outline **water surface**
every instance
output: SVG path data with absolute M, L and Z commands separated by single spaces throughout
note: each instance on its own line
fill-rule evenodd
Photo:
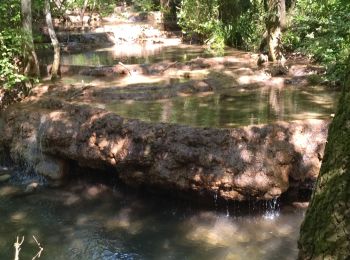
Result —
M 63 53 L 61 57 L 61 64 L 66 65 L 91 66 L 110 66 L 115 65 L 119 62 L 126 64 L 150 64 L 165 61 L 176 62 L 185 62 L 198 57 L 208 58 L 214 56 L 214 53 L 210 53 L 202 46 L 180 44 L 176 46 L 165 46 L 161 44 L 137 44 L 130 43 L 122 45 L 116 45 L 110 48 L 106 48 L 102 49 L 69 54 Z M 43 63 L 52 63 L 52 55 L 42 56 L 41 59 Z
M 286 87 L 281 89 L 275 88 L 266 88 L 255 90 L 232 89 L 220 93 L 173 98 L 168 100 L 146 101 L 119 101 L 107 106 L 107 109 L 113 111 L 122 116 L 129 118 L 135 118 L 151 122 L 163 122 L 205 127 L 234 127 L 255 124 L 262 124 L 271 123 L 282 120 L 283 121 L 313 119 L 329 119 L 334 112 L 339 94 L 340 93 L 321 87 L 298 88 L 296 87 Z
M 12 259 L 14 254 L 13 244 L 17 236 L 25 235 L 25 242 L 22 247 L 21 259 L 31 259 L 38 250 L 32 236 L 36 237 L 44 248 L 42 259 L 138 259 L 243 259 L 258 260 L 269 259 L 295 259 L 297 254 L 297 240 L 299 227 L 304 214 L 304 210 L 285 208 L 280 211 L 274 211 L 270 204 L 254 213 L 244 212 L 235 204 L 228 204 L 225 210 L 203 210 L 190 203 L 132 193 L 121 192 L 117 188 L 113 191 L 102 185 L 84 185 L 62 190 L 46 189 L 34 194 L 9 197 L 5 195 L 9 187 L 0 187 L 0 259 Z

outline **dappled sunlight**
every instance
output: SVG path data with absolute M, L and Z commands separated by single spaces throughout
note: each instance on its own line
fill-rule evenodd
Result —
M 27 217 L 28 217 L 26 213 L 25 212 L 17 211 L 18 212 L 14 212 L 11 216 L 11 221 L 14 222 L 24 222 Z
M 332 118 L 332 114 L 331 113 L 327 114 L 312 112 L 301 112 L 303 113 L 299 113 L 294 116 L 293 120 L 297 120 L 318 119 L 330 119 Z M 334 108 L 334 105 L 333 106 Z
M 94 254 L 99 256 L 115 252 L 123 252 L 127 255 L 137 254 L 143 256 L 166 256 L 173 255 L 179 258 L 185 254 L 196 258 L 202 256 L 203 252 L 209 252 L 215 259 L 269 259 L 268 254 L 273 250 L 277 250 L 278 256 L 287 252 L 294 255 L 295 240 L 297 236 L 296 228 L 301 220 L 301 215 L 293 213 L 288 215 L 284 213 L 273 219 L 266 219 L 260 215 L 253 215 L 245 214 L 239 218 L 234 213 L 240 208 L 233 204 L 227 204 L 227 213 L 186 208 L 182 204 L 172 205 L 169 200 L 141 195 L 135 198 L 133 194 L 115 193 L 103 185 L 91 185 L 80 183 L 66 190 L 46 190 L 16 199 L 15 203 L 0 199 L 0 206 L 6 205 L 6 211 L 0 215 L 0 220 L 7 225 L 0 230 L 0 245 L 5 248 L 12 248 L 13 235 L 23 234 L 27 237 L 34 235 L 38 237 L 51 257 L 62 256 L 68 259 L 76 255 L 84 258 Z M 4 221 L 7 217 L 11 221 Z
M 192 217 L 183 224 L 184 228 L 188 228 L 186 235 L 186 239 L 191 242 L 202 244 L 206 248 L 221 248 L 221 254 L 220 259 L 269 259 L 268 254 L 282 245 L 282 241 L 289 241 L 290 237 L 298 233 L 295 229 L 295 220 L 292 215 L 284 215 L 272 220 L 253 216 L 245 216 L 241 218 L 233 218 L 213 213 L 203 213 Z M 260 247 L 263 243 L 267 247 Z
M 64 202 L 64 205 L 71 206 L 77 204 L 81 201 L 81 197 L 74 194 L 70 194 L 69 197 L 68 195 Z
M 0 22 L 5 26 L 0 32 L 1 50 L 0 65 L 6 69 L 0 73 L 0 82 L 4 85 L 0 95 L 0 103 L 18 87 L 22 93 L 9 96 L 0 119 L 0 190 L 0 259 L 11 259 L 16 248 L 15 258 L 38 259 L 43 249 L 43 258 L 60 260 L 73 259 L 133 260 L 150 259 L 209 259 L 238 260 L 296 259 L 304 241 L 298 242 L 300 228 L 316 179 L 318 185 L 339 183 L 345 188 L 344 170 L 336 169 L 330 178 L 319 173 L 322 164 L 327 164 L 325 152 L 328 130 L 335 112 L 339 95 L 334 89 L 339 85 L 343 69 L 338 67 L 336 48 L 329 48 L 317 62 L 314 58 L 315 45 L 304 53 L 297 52 L 298 38 L 307 43 L 324 31 L 322 26 L 306 36 L 300 28 L 290 34 L 291 44 L 279 42 L 287 13 L 299 15 L 302 7 L 280 1 L 281 6 L 269 2 L 235 1 L 192 1 L 180 0 L 76 1 L 54 0 L 52 5 L 46 0 L 45 9 L 46 25 L 41 14 L 30 3 L 11 6 L 14 17 Z M 326 219 L 325 224 L 345 224 L 334 214 Z M 9 5 L 4 2 L 0 6 L 6 18 L 11 18 L 6 11 Z M 20 37 L 19 28 L 29 29 L 28 37 Z M 253 53 L 224 46 L 227 44 L 260 53 Z M 345 204 L 340 202 L 328 205 L 343 210 Z M 317 189 L 311 197 L 315 200 L 323 200 Z M 32 249 L 38 247 L 39 254 L 33 257 Z M 17 238 L 26 238 L 22 248 Z M 50 23 L 51 7 L 54 21 Z M 327 63 L 319 67 L 315 62 Z M 328 240 L 337 240 L 331 235 Z
M 215 223 L 206 225 L 205 224 L 199 225 L 197 221 L 188 225 L 193 226 L 192 230 L 187 234 L 186 238 L 189 240 L 206 243 L 207 245 L 219 247 L 229 247 L 234 245 L 234 243 L 241 242 L 249 242 L 249 238 L 245 236 L 237 233 L 238 227 L 232 223 L 230 223 L 229 219 L 222 218 L 215 221 Z
M 147 57 L 161 54 L 161 53 L 165 47 L 174 46 L 178 47 L 182 43 L 177 39 L 161 39 L 159 44 L 154 44 L 153 41 L 157 41 L 157 39 L 152 39 L 152 41 L 148 41 L 142 44 L 134 43 L 119 43 L 109 49 L 103 49 L 103 51 L 111 51 L 114 59 L 120 59 L 123 63 L 123 59 L 131 57 L 143 57 L 147 58 Z M 123 37 L 131 34 L 134 32 L 127 32 L 127 34 L 123 34 Z
M 170 83 L 171 83 L 171 79 L 169 77 L 165 77 L 160 75 L 154 76 L 149 76 L 133 74 L 133 76 L 131 77 L 125 77 L 116 82 L 116 86 L 123 88 L 129 85 L 138 84 L 158 84 L 159 86 L 166 85 Z
M 133 213 L 131 208 L 125 208 L 120 211 L 118 215 L 111 218 L 106 221 L 105 226 L 108 231 L 117 231 L 121 229 L 130 234 L 135 235 L 141 232 L 143 228 L 143 221 L 139 220 L 131 220 L 135 217 L 133 217 Z

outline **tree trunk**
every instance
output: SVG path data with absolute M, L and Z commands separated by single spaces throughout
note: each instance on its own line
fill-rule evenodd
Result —
M 25 66 L 24 73 L 26 76 L 30 76 L 37 77 L 40 75 L 39 63 L 37 57 L 34 47 L 34 45 L 32 33 L 32 19 L 31 0 L 21 0 L 21 9 L 22 27 L 25 39 L 24 50 L 24 61 Z
M 301 227 L 301 232 L 299 242 L 299 259 L 350 259 L 350 104 L 350 69 L 349 70 L 348 77 L 343 90 L 338 107 L 338 110 L 329 130 L 328 142 L 326 146 L 325 154 L 320 173 L 312 199 L 304 221 Z M 350 67 L 350 58 L 348 62 Z
M 285 0 L 281 0 L 279 1 L 280 3 L 279 10 L 280 26 L 283 32 L 284 28 L 285 30 L 286 24 L 286 4 Z
M 57 39 L 55 31 L 53 26 L 49 0 L 45 0 L 44 14 L 45 14 L 47 24 L 50 37 L 54 50 L 54 59 L 51 70 L 51 80 L 55 80 L 57 79 L 59 74 L 60 60 L 60 47 L 58 39 Z
M 83 6 L 81 10 L 80 16 L 80 20 L 82 24 L 82 28 L 84 26 L 84 22 L 83 18 L 84 20 L 84 15 L 88 4 L 88 0 L 84 0 L 84 2 Z
M 269 59 L 274 62 L 283 60 L 284 58 L 281 49 L 282 28 L 285 24 L 285 0 L 268 0 L 268 15 L 266 21 L 266 26 L 268 35 L 268 39 L 267 44 L 268 42 Z
M 92 20 L 93 14 L 95 10 L 96 4 L 96 0 L 93 0 L 92 9 L 91 7 L 90 14 L 90 19 L 88 21 L 89 26 L 90 25 Z

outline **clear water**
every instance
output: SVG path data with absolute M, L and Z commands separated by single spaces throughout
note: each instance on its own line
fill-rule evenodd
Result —
M 205 95 L 181 97 L 167 100 L 147 101 L 119 101 L 107 106 L 106 108 L 122 116 L 129 118 L 135 118 L 151 122 L 159 122 L 174 123 L 205 127 L 234 127 L 255 124 L 259 124 L 272 123 L 280 120 L 284 121 L 310 119 L 324 119 L 331 118 L 331 114 L 334 113 L 339 93 L 320 87 L 311 87 L 306 89 L 302 89 L 294 87 L 286 87 L 281 89 L 275 88 L 267 88 L 255 90 L 243 90 L 235 89 L 219 93 L 209 95 Z
M 16 236 L 26 236 L 20 255 L 20 259 L 31 259 L 39 249 L 32 238 L 33 234 L 42 245 L 44 249 L 41 259 L 131 259 L 260 259 L 295 259 L 297 255 L 297 246 L 298 230 L 304 214 L 303 209 L 283 208 L 279 212 L 273 211 L 274 207 L 267 205 L 266 209 L 260 209 L 256 214 L 242 213 L 236 204 L 227 205 L 225 210 L 205 210 L 194 207 L 189 203 L 151 196 L 129 192 L 113 191 L 102 185 L 79 184 L 63 190 L 48 189 L 29 195 L 18 195 L 7 186 L 0 187 L 0 259 L 13 259 Z
M 133 44 L 129 43 L 124 45 L 116 45 L 113 47 L 104 49 L 89 51 L 85 51 L 81 53 L 62 54 L 61 59 L 61 64 L 65 65 L 88 66 L 111 66 L 121 62 L 125 64 L 150 64 L 165 61 L 175 62 L 173 61 L 184 62 L 199 57 L 207 58 L 208 57 L 213 57 L 214 54 L 207 51 L 203 47 L 192 45 L 164 46 L 160 44 L 158 45 L 151 45 Z M 43 63 L 52 63 L 52 55 L 42 55 L 41 59 Z

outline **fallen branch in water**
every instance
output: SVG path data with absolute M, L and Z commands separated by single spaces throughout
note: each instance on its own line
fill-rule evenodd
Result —
M 15 258 L 13 259 L 18 260 L 19 260 L 19 254 L 21 250 L 21 245 L 23 244 L 24 240 L 24 235 L 22 238 L 21 242 L 19 242 L 19 238 L 17 235 L 17 239 L 15 243 L 14 242 L 15 252 Z
M 39 248 L 39 250 L 37 254 L 31 259 L 34 260 L 38 258 L 40 258 L 41 254 L 44 249 L 38 241 L 34 235 L 33 234 L 33 238 L 37 244 Z

